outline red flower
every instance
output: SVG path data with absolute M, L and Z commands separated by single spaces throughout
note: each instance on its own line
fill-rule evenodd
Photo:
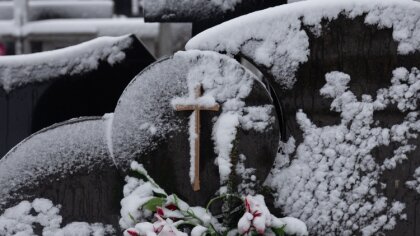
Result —
M 166 208 L 172 211 L 174 211 L 178 209 L 176 205 L 172 204 L 168 204 L 170 205 L 166 206 Z
M 164 211 L 161 207 L 157 207 L 157 214 L 160 216 L 164 216 Z
M 139 235 L 135 230 L 131 229 L 130 229 L 126 231 L 130 236 L 139 236 Z

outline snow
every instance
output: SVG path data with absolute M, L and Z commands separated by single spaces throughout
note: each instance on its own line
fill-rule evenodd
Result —
M 143 18 L 112 18 L 110 19 L 73 19 L 47 20 L 31 22 L 25 25 L 22 30 L 24 36 L 37 35 L 64 35 L 85 34 L 99 36 L 120 36 L 128 34 L 134 34 L 140 38 L 153 38 L 157 37 L 159 29 L 159 23 L 145 23 Z
M 219 167 L 220 181 L 223 186 L 228 180 L 231 172 L 232 167 L 231 158 L 231 154 L 233 147 L 233 143 L 236 137 L 237 132 L 237 128 L 239 124 L 239 115 L 233 112 L 228 112 L 220 115 L 217 121 L 214 126 L 213 131 L 213 138 L 215 145 L 215 149 L 217 156 L 216 162 Z
M 53 51 L 37 53 L 27 55 L 9 56 L 0 57 L 0 87 L 9 92 L 15 88 L 32 83 L 41 82 L 64 75 L 71 75 L 89 72 L 97 68 L 100 62 L 105 62 L 112 66 L 120 62 L 125 59 L 125 55 L 124 50 L 128 49 L 133 42 L 133 38 L 129 36 L 124 36 L 120 37 L 105 37 L 99 38 L 83 43 L 79 45 Z
M 283 222 L 283 224 L 285 227 L 284 231 L 289 235 L 293 235 L 300 236 L 308 235 L 308 233 L 306 225 L 301 221 L 295 218 L 291 217 L 286 217 L 279 219 L 279 220 Z
M 416 169 L 414 175 L 413 174 L 414 180 L 407 181 L 406 184 L 407 187 L 416 191 L 420 194 L 420 167 Z
M 229 229 L 222 227 L 220 223 L 211 214 L 208 210 L 201 207 L 191 207 L 175 195 L 167 195 L 150 177 L 142 165 L 134 161 L 131 164 L 131 169 L 144 177 L 140 179 L 128 176 L 126 178 L 126 184 L 124 187 L 124 198 L 121 202 L 122 207 L 120 224 L 124 232 L 124 236 L 139 235 L 165 235 L 170 231 L 173 235 L 186 236 L 187 234 L 178 230 L 177 227 L 182 224 L 186 223 L 194 226 L 190 235 L 196 236 L 208 233 L 210 228 L 220 233 L 229 230 L 226 234 L 237 232 L 242 234 L 251 230 L 255 230 L 261 234 L 273 235 L 272 228 L 280 228 L 284 227 L 287 234 L 301 236 L 307 236 L 308 232 L 305 224 L 299 220 L 291 217 L 277 218 L 270 213 L 265 203 L 264 197 L 260 195 L 253 196 L 249 195 L 244 198 L 244 204 L 246 208 L 246 212 L 239 221 L 236 229 Z M 158 205 L 154 215 L 143 206 L 151 199 L 156 199 L 157 196 L 162 200 L 162 205 Z
M 209 227 L 210 223 L 219 230 L 220 225 L 215 218 L 202 207 L 191 207 L 185 202 L 174 195 L 167 195 L 165 191 L 158 186 L 148 174 L 142 165 L 134 161 L 131 164 L 131 169 L 139 173 L 147 179 L 143 180 L 133 177 L 127 176 L 124 188 L 124 198 L 121 202 L 122 207 L 121 212 L 120 226 L 125 230 L 125 235 L 129 235 L 129 231 L 135 232 L 144 235 L 151 233 L 146 235 L 157 235 L 155 233 L 162 233 L 158 235 L 165 235 L 165 227 L 169 228 L 181 235 L 186 235 L 176 229 L 176 226 L 185 222 L 188 222 L 195 225 L 199 224 L 203 227 L 194 228 L 195 233 L 201 232 L 205 227 Z M 165 200 L 162 206 L 157 208 L 157 212 L 154 216 L 158 220 L 152 224 L 148 222 L 153 219 L 153 214 L 148 210 L 143 208 L 144 204 L 157 195 Z M 177 209 L 171 209 L 165 208 L 170 205 L 174 205 Z M 180 219 L 176 223 L 173 222 L 174 219 Z
M 189 131 L 190 151 L 190 169 L 189 174 L 190 178 L 190 182 L 193 183 L 195 178 L 195 158 L 196 160 L 195 153 L 195 147 L 197 135 L 195 127 L 196 127 L 196 112 L 198 111 L 194 111 L 190 116 L 189 125 Z
M 251 107 L 244 108 L 244 114 L 240 119 L 241 127 L 242 127 L 246 130 L 250 130 L 252 129 L 257 131 L 262 132 L 268 128 L 271 123 L 275 122 L 275 121 L 273 116 L 271 116 L 273 107 L 269 105 L 265 105 L 267 106 Z
M 304 141 L 296 147 L 293 137 L 288 144 L 282 144 L 283 150 L 279 154 L 271 175 L 266 182 L 270 186 L 276 190 L 276 197 L 275 204 L 289 214 L 304 221 L 312 234 L 327 235 L 353 235 L 356 231 L 366 236 L 394 228 L 398 218 L 403 219 L 405 205 L 397 201 L 390 202 L 377 187 L 386 185 L 379 180 L 385 170 L 394 168 L 406 159 L 406 155 L 414 149 L 413 145 L 409 144 L 410 140 L 418 137 L 420 130 L 417 107 L 420 90 L 418 86 L 420 75 L 418 68 L 413 68 L 409 71 L 405 68 L 395 68 L 390 87 L 379 89 L 376 98 L 362 94 L 360 102 L 349 89 L 350 76 L 341 72 L 326 73 L 326 84 L 319 92 L 326 98 L 333 98 L 330 109 L 341 114 L 341 124 L 331 126 L 317 127 L 302 110 L 295 115 L 303 134 Z M 391 104 L 398 104 L 398 109 L 407 114 L 403 122 L 388 128 L 376 126 L 373 118 L 374 112 L 383 110 Z M 370 153 L 374 149 L 383 146 L 388 146 L 391 141 L 397 146 L 393 156 L 389 157 L 382 163 L 378 163 Z
M 376 25 L 381 28 L 393 28 L 393 39 L 399 42 L 398 52 L 403 55 L 416 51 L 420 49 L 420 3 L 409 0 L 352 0 L 348 1 L 326 0 L 318 0 L 316 1 L 306 1 L 288 4 L 256 12 L 234 19 L 202 32 L 189 41 L 186 46 L 186 50 L 198 49 L 222 52 L 232 55 L 240 54 L 251 60 L 272 75 L 277 83 L 286 88 L 291 88 L 296 80 L 295 74 L 300 65 L 306 62 L 310 54 L 309 49 L 309 38 L 307 32 L 303 29 L 303 25 L 317 36 L 321 36 L 321 19 L 334 20 L 342 13 L 351 19 L 366 14 L 365 23 L 369 25 Z
M 43 184 L 45 180 L 53 177 L 57 181 L 71 174 L 80 173 L 86 174 L 92 171 L 105 167 L 114 166 L 113 162 L 108 152 L 106 137 L 106 124 L 105 120 L 98 118 L 82 118 L 55 125 L 39 132 L 26 139 L 19 144 L 0 160 L 0 211 L 14 202 L 32 197 L 30 191 L 21 192 L 21 189 L 34 189 Z
M 145 204 L 148 201 L 153 198 L 155 192 L 167 196 L 164 190 L 159 187 L 150 177 L 147 172 L 142 165 L 136 162 L 132 162 L 130 166 L 131 170 L 139 173 L 147 177 L 149 181 L 143 180 L 133 177 L 127 176 L 125 179 L 126 183 L 123 190 L 124 197 L 121 201 L 121 217 L 119 223 L 123 229 L 127 229 L 135 226 L 137 222 L 143 221 L 152 216 L 152 212 L 145 209 L 141 209 L 141 206 Z
M 122 96 L 115 111 L 113 129 L 113 139 L 114 153 L 121 163 L 131 160 L 131 156 L 139 156 L 143 153 L 147 153 L 158 147 L 159 141 L 169 137 L 174 132 L 178 132 L 181 127 L 181 120 L 175 113 L 174 104 L 190 104 L 208 106 L 218 103 L 221 107 L 221 114 L 214 121 L 212 136 L 215 146 L 215 152 L 218 156 L 216 162 L 218 166 L 222 186 L 226 183 L 232 168 L 230 157 L 236 133 L 238 128 L 254 129 L 258 131 L 271 127 L 273 120 L 268 118 L 274 108 L 270 106 L 256 107 L 247 107 L 244 101 L 250 93 L 254 83 L 264 86 L 253 75 L 232 58 L 212 52 L 196 51 L 177 52 L 172 58 L 162 60 L 144 71 L 131 83 Z M 190 119 L 188 131 L 190 135 L 190 146 L 192 146 L 195 135 L 195 120 Z M 143 124 L 153 124 L 157 131 L 153 135 L 141 129 Z M 201 85 L 203 89 L 202 97 L 198 99 L 193 98 L 197 85 Z M 193 165 L 194 151 L 190 149 L 190 160 Z M 189 173 L 192 179 L 194 170 L 192 164 Z M 241 127 L 240 119 L 247 126 Z
M 242 178 L 242 182 L 238 184 L 238 192 L 242 194 L 249 195 L 255 195 L 256 184 L 257 184 L 256 180 L 256 176 L 254 175 L 256 170 L 255 168 L 246 168 L 245 166 L 246 156 L 241 154 L 239 157 L 239 159 L 235 169 L 235 173 Z
M 262 195 L 257 195 L 253 196 L 249 195 L 245 197 L 245 203 L 246 211 L 239 221 L 237 227 L 240 235 L 247 235 L 252 229 L 256 231 L 259 235 L 273 235 L 270 228 L 275 228 L 279 229 L 284 227 L 284 231 L 287 235 L 306 236 L 308 235 L 307 227 L 303 222 L 298 219 L 292 217 L 278 218 L 271 214 L 268 208 Z
M 103 116 L 103 118 L 105 122 L 105 135 L 108 151 L 108 152 L 114 163 L 114 165 L 118 167 L 118 165 L 116 162 L 116 160 L 114 154 L 112 140 L 112 123 L 114 118 L 114 114 L 112 113 L 108 113 Z
M 75 222 L 68 224 L 62 228 L 60 228 L 62 221 L 62 216 L 59 216 L 60 206 L 54 206 L 50 200 L 38 198 L 31 202 L 27 201 L 22 201 L 17 205 L 7 209 L 4 212 L 0 217 L 0 235 L 7 236 L 35 236 L 33 228 L 37 225 L 42 226 L 42 236 L 59 236 L 63 235 L 70 236 L 103 236 L 111 234 L 115 234 L 115 230 L 109 225 L 105 225 L 98 223 L 91 224 L 84 222 Z
M 144 6 L 146 18 L 167 20 L 180 18 L 191 19 L 203 17 L 209 18 L 216 13 L 223 13 L 235 10 L 236 6 L 240 5 L 243 0 L 147 0 L 144 2 Z
M 236 5 L 240 4 L 243 1 L 241 0 L 211 0 L 211 1 L 215 6 L 219 7 L 224 11 L 233 11 L 235 9 Z

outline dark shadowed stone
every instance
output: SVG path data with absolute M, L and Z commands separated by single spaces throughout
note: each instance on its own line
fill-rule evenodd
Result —
M 99 222 L 112 225 L 118 230 L 118 225 L 120 205 L 119 201 L 122 197 L 122 190 L 124 183 L 109 154 L 106 142 L 106 129 L 108 120 L 104 118 L 82 118 L 69 121 L 41 130 L 23 141 L 9 152 L 0 162 L 0 215 L 8 208 L 16 205 L 23 200 L 31 201 L 36 198 L 43 198 L 50 199 L 55 205 L 60 204 L 62 207 L 60 213 L 63 218 L 63 224 L 78 221 L 93 223 Z
M 54 51 L 43 54 L 32 54 L 24 56 L 19 56 L 19 61 L 12 57 L 3 56 L 0 62 L 0 158 L 11 148 L 27 136 L 39 130 L 55 123 L 64 121 L 75 117 L 88 116 L 101 116 L 114 110 L 119 97 L 132 78 L 144 68 L 156 60 L 134 35 L 115 38 L 101 39 L 74 46 L 70 51 Z M 113 47 L 118 48 L 125 54 L 125 58 L 116 63 L 110 64 L 107 57 L 94 57 L 90 60 L 82 60 L 94 54 L 102 55 L 103 50 L 111 51 Z M 51 57 L 55 57 L 56 61 L 51 61 Z M 14 83 L 8 83 L 13 79 Z M 4 90 L 7 86 L 8 92 Z
M 201 111 L 201 140 L 200 165 L 201 187 L 200 192 L 194 192 L 191 185 L 189 176 L 190 164 L 189 121 L 191 112 L 176 112 L 171 105 L 172 98 L 188 96 L 188 84 L 189 79 L 201 81 L 216 79 L 217 83 L 203 83 L 204 94 L 211 93 L 212 89 L 222 89 L 231 93 L 236 96 L 240 84 L 248 81 L 249 89 L 244 97 L 240 97 L 239 101 L 244 101 L 246 107 L 267 105 L 269 109 L 270 123 L 261 133 L 254 130 L 246 130 L 241 126 L 233 143 L 235 155 L 244 154 L 247 158 L 245 162 L 246 168 L 256 168 L 256 175 L 259 185 L 263 182 L 272 166 L 278 145 L 279 135 L 277 119 L 270 95 L 262 83 L 253 75 L 234 60 L 216 53 L 195 51 L 197 52 L 181 52 L 170 58 L 161 60 L 146 69 L 133 80 L 124 93 L 118 103 L 115 113 L 112 130 L 113 150 L 117 162 L 123 169 L 127 169 L 129 162 L 134 159 L 143 163 L 151 176 L 169 193 L 175 193 L 192 205 L 205 205 L 221 187 L 218 167 L 215 163 L 216 154 L 212 133 L 214 122 L 225 112 L 226 100 L 221 96 L 217 95 L 216 100 L 221 106 L 221 112 Z

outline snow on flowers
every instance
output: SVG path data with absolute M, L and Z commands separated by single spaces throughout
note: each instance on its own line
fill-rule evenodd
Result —
M 220 223 L 212 214 L 209 210 L 210 205 L 216 200 L 225 199 L 224 196 L 220 196 L 210 201 L 207 208 L 199 207 L 191 207 L 175 195 L 167 195 L 150 177 L 144 168 L 139 164 L 134 161 L 131 168 L 140 174 L 140 178 L 130 177 L 126 177 L 127 184 L 124 190 L 125 198 L 121 201 L 122 205 L 122 218 L 119 224 L 125 229 L 124 236 L 164 236 L 168 235 L 177 236 L 184 236 L 189 235 L 193 236 L 210 235 L 215 236 L 226 235 L 249 235 L 253 234 L 276 235 L 308 235 L 307 229 L 305 224 L 299 220 L 291 217 L 279 218 L 272 215 L 265 204 L 264 197 L 260 195 L 253 196 L 249 195 L 245 197 L 237 196 L 227 196 L 225 197 L 235 197 L 241 200 L 242 204 L 240 207 L 244 213 L 238 222 L 236 227 L 228 227 Z

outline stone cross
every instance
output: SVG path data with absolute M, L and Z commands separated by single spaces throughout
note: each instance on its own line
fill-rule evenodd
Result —
M 200 111 L 219 111 L 221 105 L 217 104 L 210 106 L 204 106 L 197 103 L 197 99 L 201 97 L 202 93 L 202 86 L 200 85 L 195 88 L 195 102 L 191 104 L 179 104 L 175 105 L 176 111 L 193 111 L 195 116 L 195 138 L 194 143 L 195 153 L 194 172 L 193 191 L 200 191 L 199 163 L 200 159 Z

